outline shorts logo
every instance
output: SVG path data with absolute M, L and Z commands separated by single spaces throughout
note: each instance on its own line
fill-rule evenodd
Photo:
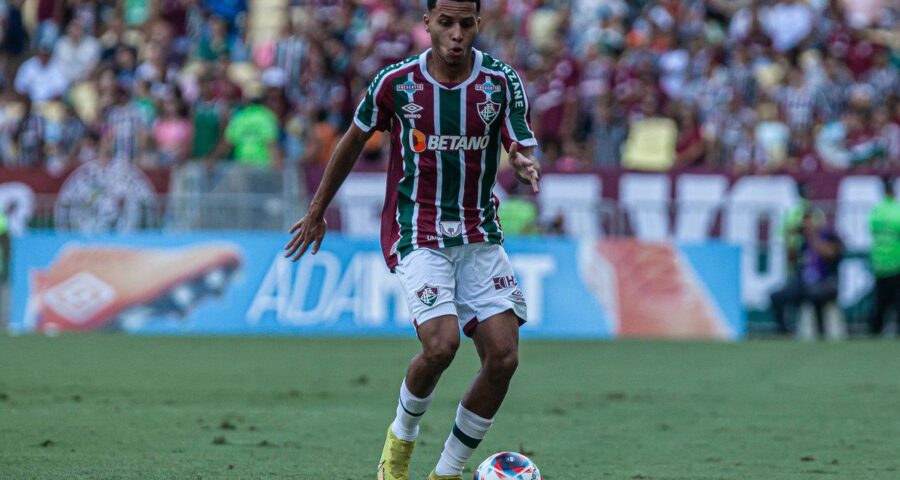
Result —
M 499 290 L 504 289 L 517 287 L 518 285 L 516 280 L 514 276 L 500 276 L 496 277 L 493 277 L 493 282 L 495 290 Z
M 487 95 L 491 95 L 500 92 L 503 88 L 499 85 L 493 83 L 490 79 L 486 79 L 484 84 L 475 84 L 475 90 L 484 92 Z
M 482 119 L 488 127 L 497 117 L 499 113 L 500 109 L 500 104 L 489 100 L 477 104 L 477 110 L 481 119 Z
M 440 226 L 441 232 L 443 236 L 454 237 L 459 236 L 462 232 L 462 223 L 458 221 L 441 221 Z
M 430 307 L 434 305 L 437 299 L 438 295 L 438 287 L 436 287 L 426 284 L 415 292 L 418 299 L 425 305 Z
M 423 152 L 426 148 L 427 144 L 427 138 L 424 133 L 418 130 L 414 129 L 410 133 L 410 141 L 412 149 L 415 153 L 419 153 Z
M 425 108 L 415 103 L 409 103 L 400 108 L 405 111 L 404 118 L 411 119 L 417 119 L 421 118 L 421 115 L 417 113 Z
M 510 295 L 519 300 L 524 301 L 524 295 L 520 289 L 516 288 Z
M 416 83 L 408 79 L 406 82 L 396 85 L 396 91 L 401 92 L 413 92 L 420 91 L 424 89 L 424 84 Z

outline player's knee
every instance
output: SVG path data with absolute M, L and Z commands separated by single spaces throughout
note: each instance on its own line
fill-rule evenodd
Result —
M 517 351 L 512 348 L 489 356 L 484 366 L 485 371 L 491 378 L 499 380 L 511 378 L 517 369 L 519 361 Z
M 423 356 L 426 362 L 434 368 L 442 370 L 446 369 L 451 364 L 460 345 L 459 337 L 455 338 L 449 337 L 436 340 L 425 345 L 423 349 Z

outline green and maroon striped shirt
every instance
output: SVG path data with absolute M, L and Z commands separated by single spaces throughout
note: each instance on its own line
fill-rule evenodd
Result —
M 493 193 L 502 147 L 508 150 L 515 141 L 523 148 L 537 145 L 529 120 L 529 106 L 522 82 L 512 66 L 474 49 L 475 62 L 471 76 L 461 83 L 446 85 L 432 79 L 426 68 L 427 51 L 385 68 L 375 76 L 356 112 L 354 121 L 363 131 L 388 130 L 392 133 L 385 202 L 382 214 L 381 245 L 388 266 L 393 269 L 402 257 L 418 248 L 441 248 L 485 241 L 502 245 L 503 235 L 497 213 L 499 200 Z

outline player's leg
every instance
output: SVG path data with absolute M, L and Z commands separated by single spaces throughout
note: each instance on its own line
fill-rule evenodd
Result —
M 462 401 L 462 405 L 470 411 L 484 418 L 493 418 L 505 398 L 511 379 L 518 366 L 519 319 L 510 309 L 480 323 L 473 333 L 472 337 L 481 360 L 482 366 Z
M 463 319 L 470 318 L 467 314 L 470 310 L 474 319 L 466 323 L 463 330 L 472 337 L 481 360 L 482 367 L 458 407 L 455 423 L 447 440 L 437 466 L 430 479 L 451 479 L 460 478 L 462 469 L 492 425 L 494 416 L 503 402 L 512 377 L 518 365 L 518 327 L 526 319 L 526 308 L 523 295 L 519 288 L 508 259 L 502 248 L 496 245 L 469 245 L 458 270 L 457 283 L 458 287 L 457 298 L 462 305 L 459 311 Z
M 457 316 L 445 315 L 428 320 L 418 327 L 417 332 L 423 350 L 413 357 L 408 367 L 407 373 L 401 388 L 401 397 L 393 427 L 394 433 L 400 437 L 409 440 L 414 440 L 417 435 L 419 420 L 433 397 L 434 389 L 441 375 L 451 364 L 460 345 L 460 338 Z
M 417 331 L 423 351 L 414 357 L 401 384 L 395 418 L 390 425 L 377 471 L 377 479 L 382 480 L 409 480 L 409 464 L 419 429 L 419 423 L 433 397 L 434 386 L 442 373 L 452 361 L 459 345 L 459 329 L 454 300 L 455 294 L 452 263 L 447 256 L 433 250 L 421 250 L 411 253 L 394 269 L 407 294 L 407 302 L 417 326 Z
M 504 400 L 512 378 L 518 366 L 518 337 L 519 319 L 510 309 L 479 323 L 472 336 L 483 365 L 458 407 L 454 426 L 445 444 L 433 478 L 457 478 L 477 447 L 486 435 L 492 425 L 494 417 Z

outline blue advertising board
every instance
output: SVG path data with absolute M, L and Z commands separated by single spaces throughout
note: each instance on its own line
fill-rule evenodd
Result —
M 189 234 L 147 234 L 89 237 L 49 233 L 33 233 L 16 239 L 12 261 L 13 302 L 9 330 L 14 333 L 78 330 L 120 330 L 136 334 L 190 335 L 197 334 L 277 334 L 413 336 L 414 330 L 400 283 L 386 267 L 377 241 L 352 239 L 329 233 L 317 255 L 307 255 L 296 264 L 282 257 L 286 235 L 270 233 L 215 233 Z M 521 329 L 524 337 L 565 338 L 609 338 L 621 335 L 734 339 L 744 335 L 739 283 L 739 248 L 716 243 L 676 248 L 632 241 L 612 248 L 606 242 L 543 238 L 509 238 L 505 246 L 528 304 L 528 323 Z M 639 258 L 651 258 L 644 252 L 653 252 L 655 264 L 668 266 L 659 276 L 648 278 Z M 675 305 L 685 311 L 683 316 L 659 315 Z M 638 253 L 634 262 L 627 256 Z

